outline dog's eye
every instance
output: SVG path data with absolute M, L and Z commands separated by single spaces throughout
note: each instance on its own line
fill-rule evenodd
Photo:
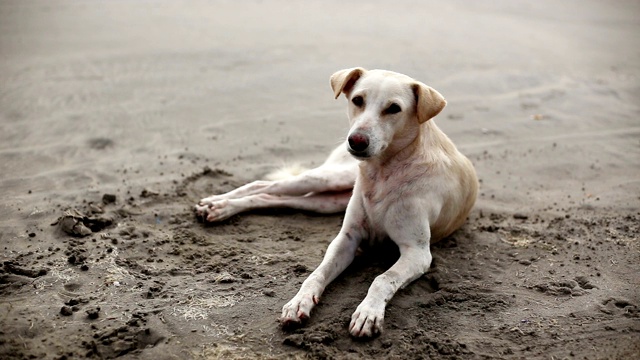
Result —
M 363 96 L 356 96 L 352 99 L 352 103 L 357 107 L 361 107 L 363 105 L 364 101 L 362 97 Z
M 388 108 L 384 110 L 384 114 L 395 114 L 401 112 L 401 110 L 400 106 L 395 103 L 392 103 Z

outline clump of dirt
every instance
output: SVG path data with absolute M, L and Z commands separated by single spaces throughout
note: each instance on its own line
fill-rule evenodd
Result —
M 97 232 L 113 224 L 113 218 L 101 216 L 88 216 L 75 209 L 67 211 L 51 225 L 58 225 L 62 231 L 73 236 L 84 237 L 90 235 L 94 232 Z

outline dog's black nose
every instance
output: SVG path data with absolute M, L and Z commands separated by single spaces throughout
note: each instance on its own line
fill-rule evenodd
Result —
M 348 141 L 349 145 L 352 150 L 357 152 L 361 152 L 367 149 L 369 144 L 369 140 L 367 136 L 364 135 L 359 133 L 356 133 L 349 136 Z

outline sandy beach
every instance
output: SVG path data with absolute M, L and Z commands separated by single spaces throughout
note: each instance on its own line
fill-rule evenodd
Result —
M 0 358 L 7 359 L 279 359 L 283 358 L 368 359 L 629 359 L 640 357 L 640 3 L 636 1 L 447 1 L 345 2 L 333 1 L 24 1 L 0 1 L 0 264 Z M 366 251 L 331 285 L 305 327 L 284 332 L 277 322 L 281 309 L 319 262 L 339 228 L 344 214 L 327 216 L 289 210 L 266 210 L 241 214 L 219 224 L 203 224 L 194 216 L 193 205 L 202 197 L 232 190 L 284 164 L 319 165 L 348 132 L 345 98 L 334 100 L 328 78 L 334 71 L 357 66 L 405 73 L 439 90 L 449 104 L 434 121 L 473 162 L 481 182 L 479 198 L 465 226 L 433 247 L 433 269 L 394 296 L 387 309 L 384 334 L 367 342 L 351 339 L 346 326 L 374 278 L 395 261 L 393 244 Z

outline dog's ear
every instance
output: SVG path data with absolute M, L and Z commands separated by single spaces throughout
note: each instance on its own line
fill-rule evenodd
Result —
M 340 95 L 341 93 L 350 91 L 353 86 L 356 82 L 366 71 L 365 69 L 358 67 L 356 68 L 346 69 L 335 72 L 330 78 L 331 86 L 334 92 L 336 100 Z
M 414 94 L 417 108 L 416 109 L 417 116 L 420 123 L 423 123 L 434 117 L 443 110 L 447 103 L 443 96 L 439 92 L 428 86 L 419 82 L 417 82 L 412 85 L 412 89 Z

